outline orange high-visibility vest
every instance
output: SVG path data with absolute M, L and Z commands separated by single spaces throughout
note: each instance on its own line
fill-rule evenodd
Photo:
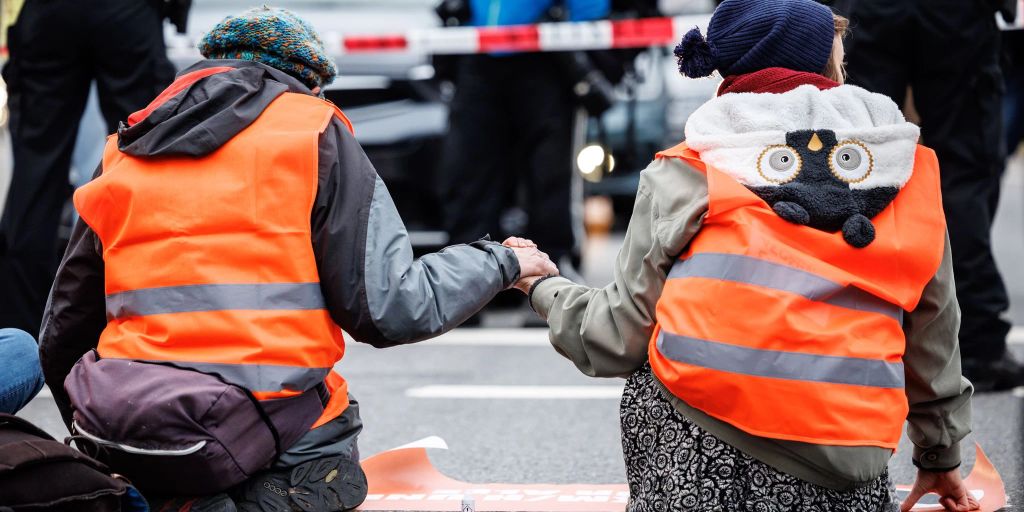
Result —
M 98 343 L 100 357 L 167 363 L 211 374 L 248 389 L 260 400 L 295 396 L 325 383 L 331 397 L 314 428 L 340 415 L 348 407 L 347 384 L 332 368 L 345 352 L 342 333 L 325 308 L 312 246 L 310 219 L 318 183 L 318 139 L 333 117 L 351 127 L 344 115 L 330 103 L 309 95 L 286 92 L 273 101 L 252 124 L 206 157 L 138 158 L 118 151 L 116 135 L 107 139 L 101 176 L 76 191 L 73 201 L 83 220 L 94 230 L 102 243 L 108 323 Z
M 877 238 L 863 250 L 850 246 L 841 235 L 787 222 L 775 214 L 769 205 L 733 178 L 703 163 L 697 153 L 682 145 L 658 154 L 662 158 L 679 158 L 707 174 L 710 206 L 699 232 L 671 270 L 657 306 L 657 324 L 648 349 L 653 372 L 674 395 L 698 410 L 756 436 L 827 445 L 897 447 L 908 408 L 902 359 L 906 347 L 902 321 L 904 311 L 914 310 L 927 283 L 934 277 L 943 256 L 945 231 L 937 159 L 931 150 L 918 146 L 912 177 L 889 206 L 873 219 Z

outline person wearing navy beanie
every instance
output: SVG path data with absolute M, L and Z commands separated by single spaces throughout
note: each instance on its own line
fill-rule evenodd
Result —
M 845 83 L 843 38 L 849 22 L 812 0 L 724 0 L 712 16 L 705 36 L 696 27 L 685 35 L 675 51 L 682 75 L 697 79 L 717 72 L 724 78 L 715 95 L 686 118 L 684 142 L 658 153 L 640 176 L 635 203 L 611 283 L 598 289 L 576 284 L 563 277 L 527 277 L 515 283 L 549 326 L 551 345 L 589 377 L 626 377 L 620 408 L 623 457 L 630 494 L 627 511 L 758 511 L 797 512 L 910 510 L 922 496 L 933 491 L 948 511 L 978 510 L 960 476 L 961 440 L 971 431 L 971 383 L 961 376 L 957 328 L 959 317 L 936 153 L 919 144 L 921 132 L 889 97 Z M 887 468 L 903 435 L 903 426 L 914 446 L 908 455 L 919 469 L 915 484 L 901 504 Z

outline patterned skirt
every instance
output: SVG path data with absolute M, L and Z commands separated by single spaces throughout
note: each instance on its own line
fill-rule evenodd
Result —
M 887 471 L 870 484 L 850 491 L 838 491 L 815 485 L 776 470 L 721 441 L 682 416 L 664 396 L 649 366 L 645 365 L 631 376 L 625 385 L 620 414 L 624 454 L 631 500 L 628 508 L 629 512 L 728 511 L 747 511 L 756 512 L 809 511 L 891 512 L 899 510 L 899 504 Z

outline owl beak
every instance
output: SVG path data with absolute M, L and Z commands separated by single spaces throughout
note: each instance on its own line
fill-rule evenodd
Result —
M 810 140 L 807 146 L 808 149 L 813 152 L 817 152 L 823 148 L 823 143 L 815 132 Z

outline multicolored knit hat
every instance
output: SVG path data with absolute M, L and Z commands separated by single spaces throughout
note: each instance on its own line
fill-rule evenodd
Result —
M 264 7 L 249 10 L 239 15 L 227 17 L 206 34 L 198 45 L 203 56 L 210 59 L 242 59 L 263 63 L 296 77 L 311 89 L 331 83 L 337 73 L 336 67 L 328 58 L 322 40 L 312 26 L 291 12 L 284 9 Z

